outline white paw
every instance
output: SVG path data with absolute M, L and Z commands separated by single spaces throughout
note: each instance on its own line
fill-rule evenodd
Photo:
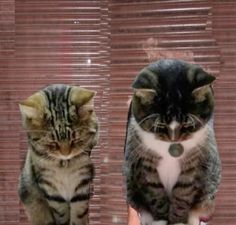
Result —
M 167 225 L 167 221 L 162 220 L 156 221 L 154 221 L 152 215 L 149 213 L 145 211 L 143 211 L 139 214 L 141 215 L 141 225 Z
M 178 223 L 176 224 L 172 224 L 175 225 L 187 225 L 189 224 Z
M 203 222 L 201 222 L 200 225 L 207 225 L 207 223 Z
M 161 220 L 157 221 L 153 221 L 152 224 L 153 225 L 167 225 L 167 221 Z
M 141 219 L 141 225 L 152 225 L 153 219 L 153 218 L 150 213 L 149 213 L 145 211 L 141 211 L 140 213 Z

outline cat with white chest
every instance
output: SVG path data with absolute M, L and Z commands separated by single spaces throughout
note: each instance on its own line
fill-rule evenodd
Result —
M 140 213 L 142 225 L 199 225 L 199 221 L 210 217 L 214 209 L 214 198 L 220 181 L 221 167 L 212 123 L 214 106 L 214 98 L 211 84 L 216 79 L 198 66 L 177 60 L 160 60 L 143 69 L 134 81 L 132 85 L 134 92 L 130 108 L 127 126 L 127 133 L 125 147 L 125 161 L 124 170 L 128 203 Z

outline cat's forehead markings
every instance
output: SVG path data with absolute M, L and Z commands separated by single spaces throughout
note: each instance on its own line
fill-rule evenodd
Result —
M 172 131 L 174 131 L 176 128 L 177 126 L 178 128 L 179 124 L 178 122 L 174 120 L 174 121 L 171 122 L 169 126 Z

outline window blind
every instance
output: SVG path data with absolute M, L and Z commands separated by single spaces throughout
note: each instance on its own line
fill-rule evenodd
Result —
M 235 110 L 235 86 L 234 77 L 235 53 L 234 49 L 235 41 L 234 42 L 235 34 L 233 26 L 235 19 L 234 13 L 236 4 L 232 0 L 223 5 L 221 1 L 191 1 L 193 0 L 181 1 L 170 0 L 164 1 L 120 1 L 114 0 L 110 2 L 111 28 L 111 78 L 110 84 L 111 88 L 110 95 L 112 100 L 109 107 L 110 123 L 111 128 L 110 135 L 112 153 L 110 155 L 112 168 L 111 171 L 111 189 L 112 196 L 109 197 L 111 203 L 117 201 L 116 206 L 120 202 L 120 207 L 111 208 L 109 214 L 119 216 L 119 224 L 125 223 L 126 217 L 125 202 L 122 198 L 124 195 L 123 189 L 119 188 L 119 181 L 122 180 L 121 169 L 123 161 L 122 155 L 125 135 L 125 129 L 128 107 L 127 102 L 132 93 L 131 84 L 134 78 L 142 68 L 150 62 L 163 58 L 180 58 L 200 65 L 218 78 L 214 84 L 216 100 L 215 127 L 218 143 L 223 165 L 223 177 L 217 197 L 216 209 L 213 221 L 208 224 L 222 224 L 233 225 L 235 222 L 235 201 L 232 195 L 235 191 L 235 168 L 236 153 L 234 148 L 235 140 L 235 125 L 231 115 L 234 116 Z M 112 198 L 115 194 L 119 200 L 119 202 Z
M 217 77 L 214 87 L 216 99 L 215 128 L 223 166 L 222 182 L 217 197 L 216 211 L 213 220 L 209 225 L 234 225 L 236 218 L 236 203 L 235 199 L 236 185 L 235 173 L 236 155 L 235 147 L 236 142 L 235 97 L 236 80 L 234 74 L 236 70 L 236 58 L 235 43 L 236 35 L 234 25 L 236 21 L 235 13 L 236 7 L 236 1 L 174 0 L 155 1 L 147 0 L 143 1 L 137 0 L 91 0 L 87 1 L 57 0 L 14 0 L 2 0 L 0 4 L 0 143 L 0 225 L 29 225 L 17 194 L 18 175 L 27 150 L 26 135 L 21 125 L 18 103 L 36 91 L 50 84 L 61 83 L 86 87 L 97 91 L 95 102 L 95 107 L 100 123 L 100 140 L 98 146 L 93 150 L 92 157 L 96 167 L 96 175 L 94 185 L 94 196 L 90 205 L 90 224 L 98 225 L 125 224 L 127 219 L 127 211 L 122 172 L 125 129 L 129 99 L 132 94 L 131 83 L 140 70 L 150 62 L 163 58 L 181 58 L 200 65 Z
M 0 169 L 1 173 L 0 184 L 1 197 L 0 208 L 0 224 L 9 225 L 18 224 L 25 225 L 29 224 L 25 215 L 22 205 L 19 200 L 17 194 L 18 175 L 27 150 L 26 133 L 21 127 L 20 115 L 18 107 L 19 102 L 40 89 L 48 85 L 56 83 L 62 83 L 72 85 L 77 85 L 91 89 L 97 92 L 95 100 L 95 109 L 100 122 L 100 141 L 96 148 L 92 151 L 92 159 L 95 164 L 96 175 L 94 182 L 94 194 L 90 206 L 90 224 L 102 224 L 101 220 L 101 206 L 102 192 L 101 188 L 103 164 L 101 163 L 102 151 L 106 150 L 107 126 L 107 112 L 109 80 L 108 65 L 108 24 L 106 16 L 108 14 L 106 1 L 43 1 L 27 0 L 25 1 L 6 1 L 6 4 L 12 4 L 15 8 L 12 12 L 14 26 L 5 26 L 6 32 L 9 32 L 9 41 L 15 41 L 14 52 L 14 57 L 6 58 L 6 53 L 1 57 L 2 65 L 0 89 L 1 99 L 1 162 Z M 10 35 L 13 30 L 15 34 L 13 39 Z M 1 41 L 5 40 L 1 37 Z

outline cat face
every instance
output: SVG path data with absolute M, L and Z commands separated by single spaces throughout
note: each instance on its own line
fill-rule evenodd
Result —
M 94 112 L 93 97 L 95 93 L 86 89 L 78 87 L 73 87 L 62 85 L 52 85 L 43 90 L 38 92 L 31 96 L 20 104 L 20 108 L 24 127 L 27 131 L 29 142 L 34 150 L 35 149 L 37 153 L 43 156 L 62 159 L 68 159 L 83 152 L 84 153 L 89 154 L 92 148 L 96 143 L 96 139 L 98 127 L 97 120 Z
M 190 138 L 192 134 L 204 126 L 208 122 L 212 115 L 214 106 L 214 99 L 211 84 L 215 78 L 204 71 L 199 67 L 182 61 L 174 60 L 161 60 L 152 64 L 142 70 L 133 83 L 134 92 L 132 102 L 132 112 L 136 121 L 143 130 L 154 133 L 157 138 L 161 140 L 174 142 L 178 141 L 182 141 Z

